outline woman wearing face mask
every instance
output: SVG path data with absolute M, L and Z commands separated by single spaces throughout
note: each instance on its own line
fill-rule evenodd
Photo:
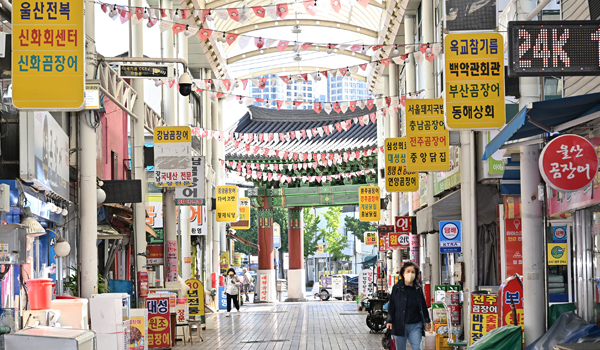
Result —
M 231 301 L 233 300 L 234 305 L 237 310 L 239 317 L 240 313 L 239 300 L 239 293 L 241 285 L 240 281 L 235 274 L 235 270 L 233 268 L 229 268 L 227 272 L 225 292 L 227 297 L 227 312 L 226 317 L 230 317 L 231 307 Z
M 387 328 L 391 329 L 392 335 L 395 341 L 396 346 L 396 350 L 406 350 L 407 339 L 410 343 L 412 350 L 421 350 L 422 337 L 424 336 L 424 331 L 430 329 L 430 319 L 423 291 L 421 286 L 415 279 L 420 273 L 418 265 L 411 262 L 406 262 L 402 267 L 400 271 L 401 279 L 393 287 L 388 307 Z

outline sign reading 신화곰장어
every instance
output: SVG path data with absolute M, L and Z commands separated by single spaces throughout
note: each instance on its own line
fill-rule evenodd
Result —
M 496 129 L 502 127 L 505 123 L 504 61 L 503 38 L 500 33 L 472 33 L 450 34 L 444 38 L 445 84 L 445 103 L 446 125 L 450 130 L 461 129 L 471 130 Z
M 77 111 L 83 108 L 85 101 L 85 58 L 84 9 L 85 1 L 37 1 L 15 0 L 12 4 L 12 101 L 19 110 L 42 110 L 46 111 L 61 110 Z
M 418 190 L 419 183 L 418 178 L 418 173 L 409 173 L 406 168 L 406 160 L 407 156 L 406 145 L 406 138 L 386 138 L 384 147 L 385 159 L 386 174 L 385 178 L 386 182 L 386 190 L 389 192 L 409 192 Z
M 450 169 L 449 160 L 449 132 L 446 128 L 444 121 L 444 103 L 443 99 L 407 99 L 406 104 L 406 166 L 408 171 L 446 171 Z

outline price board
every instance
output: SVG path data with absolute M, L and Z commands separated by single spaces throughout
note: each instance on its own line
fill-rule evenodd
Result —
M 216 214 L 217 222 L 234 222 L 238 221 L 238 190 L 237 186 L 217 186 L 216 210 Z
M 237 222 L 231 224 L 231 229 L 241 230 L 245 230 L 250 228 L 250 202 L 249 198 L 240 198 L 239 203 L 239 217 Z
M 156 127 L 154 130 L 154 175 L 155 185 L 160 187 L 169 186 L 191 186 L 193 182 L 192 172 L 191 141 L 191 130 L 189 126 L 177 126 L 175 127 Z
M 582 75 L 591 76 L 600 74 L 600 21 L 513 21 L 508 23 L 508 73 L 510 77 L 529 76 L 567 76 Z
M 445 68 L 445 100 L 446 126 L 452 130 L 459 129 L 474 130 L 497 129 L 505 125 L 504 76 L 504 62 L 503 39 L 500 33 L 467 33 L 463 34 L 450 34 L 445 37 L 444 42 Z
M 380 188 L 377 186 L 363 186 L 359 188 L 359 217 L 360 221 L 380 221 Z
M 168 297 L 158 297 L 156 298 L 148 298 L 146 301 L 146 307 L 148 310 L 148 344 L 149 348 L 171 348 L 171 328 L 172 326 L 170 316 L 170 303 Z
M 41 110 L 45 111 L 64 110 L 76 111 L 83 108 L 85 101 L 85 53 L 86 39 L 84 35 L 84 1 L 38 1 L 16 0 L 12 2 L 12 102 L 19 110 Z
M 418 173 L 409 173 L 406 168 L 406 160 L 407 156 L 406 147 L 406 138 L 389 138 L 385 140 L 385 146 L 384 150 L 385 154 L 385 160 L 386 172 L 385 176 L 386 184 L 386 190 L 389 192 L 409 192 L 418 190 L 419 184 L 418 177 Z
M 406 101 L 406 150 L 407 154 L 406 165 L 408 171 L 446 171 L 450 169 L 449 160 L 449 133 L 445 126 L 444 119 L 444 106 L 443 99 L 411 99 Z
M 375 232 L 365 232 L 364 237 L 365 245 L 377 245 L 378 238 L 377 237 L 377 233 Z

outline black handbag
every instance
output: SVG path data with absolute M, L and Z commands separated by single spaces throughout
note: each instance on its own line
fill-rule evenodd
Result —
M 394 350 L 396 349 L 391 349 L 391 331 L 390 329 L 386 329 L 382 339 L 382 346 L 384 350 Z

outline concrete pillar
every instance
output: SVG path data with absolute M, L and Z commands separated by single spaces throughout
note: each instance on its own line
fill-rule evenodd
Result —
M 79 206 L 80 224 L 78 255 L 80 265 L 79 284 L 81 297 L 88 298 L 98 293 L 98 267 L 97 238 L 97 213 L 96 158 L 96 130 L 90 126 L 87 120 L 94 120 L 89 111 L 79 112 L 79 172 L 79 194 L 80 202 Z M 96 54 L 95 43 L 95 24 L 94 20 L 95 12 L 95 3 L 85 3 L 86 19 L 87 51 Z M 95 68 L 95 60 L 86 60 L 86 74 L 89 80 L 94 76 Z
M 213 159 L 217 159 L 213 166 L 215 169 L 215 173 L 217 177 L 217 183 L 219 186 L 226 185 L 225 178 L 226 176 L 225 171 L 225 167 L 221 164 L 221 160 L 225 159 L 225 156 L 223 143 L 215 140 L 213 143 Z M 217 107 L 217 111 L 216 118 L 217 116 L 216 125 L 213 118 L 213 126 L 215 130 L 224 130 L 223 125 L 223 99 L 218 99 L 216 102 Z M 226 225 L 222 223 L 219 227 L 220 247 L 223 252 L 227 246 L 226 229 Z
M 405 15 L 404 19 L 405 41 L 406 46 L 404 51 L 407 53 L 414 52 L 416 47 L 412 46 L 415 42 L 415 31 L 414 27 L 415 23 L 415 15 Z M 415 61 L 413 57 L 409 53 L 410 62 L 405 65 L 406 93 L 407 94 L 416 92 L 416 76 Z
M 221 232 L 223 224 L 216 221 L 216 208 L 214 208 L 211 215 L 213 224 L 212 229 L 212 240 L 213 262 L 215 271 L 220 271 L 220 253 L 226 251 L 226 246 L 225 241 L 221 242 Z M 219 145 L 217 140 L 213 139 L 212 141 L 209 141 L 210 153 L 211 158 L 210 158 L 212 169 L 212 184 L 214 189 L 212 194 L 213 198 L 217 198 L 215 193 L 216 187 L 223 184 L 222 179 L 219 178 L 218 173 L 218 163 L 219 165 L 218 149 Z M 218 109 L 218 102 L 209 100 L 211 105 L 210 109 L 211 115 L 210 113 L 211 127 L 213 129 L 218 129 L 219 124 Z M 215 78 L 214 74 L 211 78 Z
M 461 190 L 461 216 L 464 271 L 464 282 L 463 287 L 465 304 L 467 307 L 463 308 L 463 318 L 466 332 L 470 333 L 470 294 L 476 290 L 477 268 L 477 206 L 475 168 L 475 152 L 474 132 L 468 131 L 460 131 L 460 140 L 461 144 L 460 148 Z
M 205 157 L 205 196 L 207 203 L 207 234 L 205 238 L 204 250 L 205 254 L 204 258 L 206 269 L 206 275 L 205 286 L 212 289 L 212 274 L 216 272 L 217 276 L 219 272 L 219 255 L 213 256 L 213 241 L 214 211 L 211 202 L 214 197 L 213 189 L 212 162 L 211 148 L 212 142 L 204 138 L 202 141 L 202 150 Z M 211 129 L 211 105 L 208 92 L 202 92 L 202 105 L 201 126 L 207 129 Z M 210 78 L 210 71 L 207 69 L 201 69 L 201 80 Z
M 306 283 L 305 276 L 304 253 L 303 221 L 302 216 L 302 208 L 300 207 L 288 208 L 288 239 L 289 259 L 288 282 L 288 297 L 285 302 L 308 301 L 305 297 Z
M 258 301 L 261 301 L 261 294 L 265 292 L 262 288 L 262 281 L 266 275 L 267 283 L 266 290 L 267 300 L 261 302 L 272 302 L 276 301 L 276 294 L 275 287 L 276 279 L 274 267 L 273 227 L 273 208 L 268 205 L 268 197 L 262 197 L 264 202 L 261 208 L 258 209 L 258 243 L 260 247 L 258 255 L 258 269 L 256 285 L 257 293 L 259 293 Z
M 181 254 L 178 255 L 179 263 L 181 267 L 181 275 L 184 280 L 186 280 L 192 277 L 191 264 L 191 238 L 190 223 L 189 219 L 191 215 L 190 206 L 181 206 L 179 226 L 180 230 Z M 189 96 L 183 96 L 178 93 L 178 125 L 186 126 L 191 124 L 190 111 Z M 188 61 L 188 37 L 179 35 L 177 36 L 178 50 L 177 57 Z M 186 258 L 189 258 L 186 263 Z
M 389 70 L 389 96 L 397 96 L 399 91 L 398 86 L 399 84 L 398 67 L 395 63 L 390 63 Z M 399 137 L 399 114 L 394 108 L 390 108 L 388 117 L 390 121 L 390 138 L 395 138 Z M 392 225 L 395 221 L 395 217 L 399 215 L 399 192 L 391 192 L 391 215 Z M 393 250 L 392 263 L 392 274 L 399 274 L 402 261 L 401 254 L 401 250 L 397 249 Z
M 422 25 L 423 39 L 425 43 L 431 43 L 435 42 L 434 29 L 434 20 L 435 12 L 433 0 L 422 0 L 421 5 Z M 425 92 L 424 94 L 426 99 L 436 98 L 436 82 L 434 72 L 434 65 L 437 61 L 431 62 L 424 60 L 423 64 L 424 86 Z

